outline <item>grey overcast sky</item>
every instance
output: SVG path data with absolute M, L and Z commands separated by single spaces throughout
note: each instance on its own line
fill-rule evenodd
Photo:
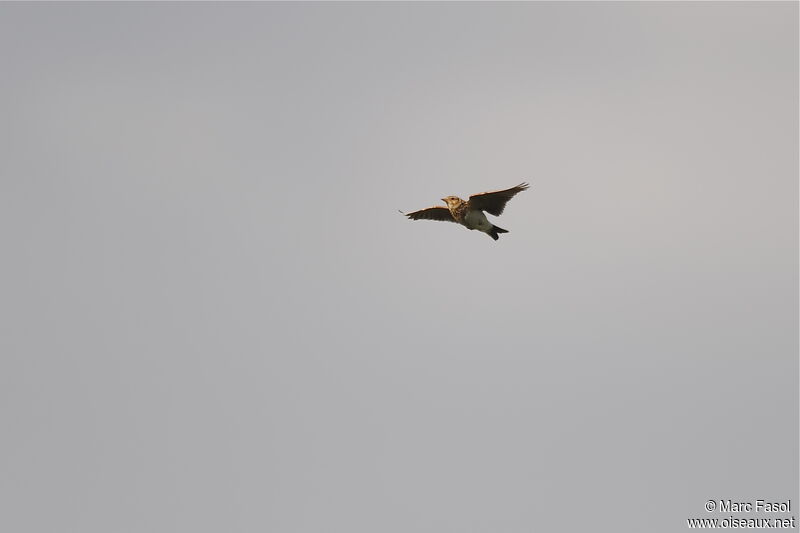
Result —
M 2 247 L 0 366 L 0 530 L 17 533 L 218 532 L 673 532 L 687 530 L 687 518 L 796 517 L 798 491 L 798 2 L 628 3 L 3 3 L 0 7 L 0 240 Z M 435 205 L 439 198 L 513 186 L 524 179 L 532 188 L 512 199 L 498 224 L 511 231 L 497 242 L 453 224 L 407 220 L 398 213 Z M 718 500 L 793 502 L 789 514 L 707 512 L 703 505 Z

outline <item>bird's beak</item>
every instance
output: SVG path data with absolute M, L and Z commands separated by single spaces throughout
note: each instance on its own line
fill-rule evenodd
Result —
M 440 199 L 446 204 L 447 204 L 447 200 L 444 198 Z

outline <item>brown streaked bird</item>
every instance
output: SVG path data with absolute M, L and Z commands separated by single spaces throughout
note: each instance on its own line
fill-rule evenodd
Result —
M 405 214 L 409 218 L 413 220 L 431 220 L 455 222 L 460 224 L 471 230 L 478 230 L 484 232 L 495 240 L 499 239 L 499 233 L 508 233 L 508 230 L 497 227 L 487 220 L 484 211 L 495 216 L 501 215 L 507 202 L 518 193 L 525 190 L 530 186 L 526 183 L 522 183 L 514 187 L 504 190 L 486 192 L 473 195 L 467 201 L 455 196 L 448 196 L 442 199 L 447 206 L 435 206 Z

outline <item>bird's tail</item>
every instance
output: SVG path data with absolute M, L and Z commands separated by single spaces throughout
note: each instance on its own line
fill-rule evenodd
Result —
M 502 233 L 508 233 L 508 230 L 503 229 L 499 227 L 493 225 L 491 230 L 487 233 L 495 240 L 499 240 L 499 234 Z

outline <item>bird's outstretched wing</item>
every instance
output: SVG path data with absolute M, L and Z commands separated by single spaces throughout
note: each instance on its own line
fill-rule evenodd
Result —
M 413 220 L 431 220 L 456 222 L 447 207 L 435 206 L 409 213 L 404 215 Z
M 470 208 L 479 209 L 487 212 L 495 216 L 501 215 L 507 202 L 515 195 L 520 192 L 528 189 L 529 185 L 526 183 L 522 183 L 514 187 L 505 190 L 486 192 L 473 195 L 469 197 L 469 204 Z

